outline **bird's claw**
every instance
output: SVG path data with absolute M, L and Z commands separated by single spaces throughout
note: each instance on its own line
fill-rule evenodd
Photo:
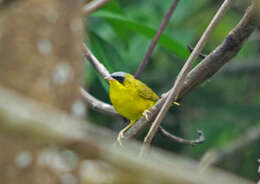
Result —
M 123 145 L 122 142 L 121 138 L 122 139 L 125 137 L 123 132 L 119 132 L 117 139 L 117 141 L 121 147 Z
M 145 110 L 142 115 L 144 116 L 147 121 L 151 120 L 150 119 L 150 111 L 149 110 Z

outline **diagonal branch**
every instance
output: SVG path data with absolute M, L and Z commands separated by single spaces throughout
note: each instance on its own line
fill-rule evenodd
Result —
M 148 61 L 162 33 L 166 27 L 170 19 L 176 8 L 179 1 L 180 0 L 174 0 L 169 10 L 165 16 L 159 28 L 150 45 L 143 60 L 140 64 L 135 74 L 135 78 L 139 78 L 143 71 L 145 67 L 148 63 Z
M 232 0 L 225 0 L 224 2 L 214 17 L 204 33 L 203 34 L 193 51 L 185 64 L 177 77 L 176 81 L 175 81 L 174 85 L 170 91 L 165 103 L 163 105 L 158 115 L 154 121 L 146 137 L 145 138 L 141 153 L 141 154 L 145 154 L 146 151 L 158 129 L 161 123 L 172 103 L 178 99 L 180 93 L 184 83 L 184 80 L 191 69 L 194 62 L 197 58 L 204 47 L 209 38 L 209 37 L 224 14 L 229 8 L 232 4 Z
M 217 72 L 220 68 L 234 57 L 240 50 L 244 43 L 259 25 L 259 16 L 257 16 L 257 6 L 253 3 L 247 10 L 240 22 L 236 26 L 227 36 L 223 42 L 213 51 L 189 73 L 185 81 L 184 85 L 180 94 L 180 99 L 184 96 L 189 92 L 195 87 L 201 83 L 205 81 Z

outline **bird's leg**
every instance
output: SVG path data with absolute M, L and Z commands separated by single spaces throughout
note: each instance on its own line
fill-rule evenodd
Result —
M 120 146 L 122 146 L 122 144 L 121 139 L 124 138 L 124 132 L 128 130 L 133 124 L 132 122 L 130 123 L 124 128 L 120 131 L 118 135 L 117 140 Z
M 148 122 L 149 120 L 150 122 L 150 111 L 149 110 L 145 110 L 142 114 Z

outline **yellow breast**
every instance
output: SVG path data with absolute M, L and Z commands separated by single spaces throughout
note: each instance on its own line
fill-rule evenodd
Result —
M 110 82 L 110 99 L 112 104 L 118 113 L 128 119 L 133 123 L 134 122 L 142 116 L 142 114 L 145 110 L 149 110 L 154 104 L 156 102 L 141 97 L 135 88 L 128 88 L 118 83 L 118 82 L 114 80 Z

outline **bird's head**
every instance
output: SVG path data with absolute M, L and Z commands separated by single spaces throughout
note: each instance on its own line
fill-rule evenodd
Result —
M 110 85 L 116 83 L 114 84 L 118 84 L 125 85 L 127 83 L 132 83 L 130 82 L 134 80 L 134 76 L 131 75 L 131 74 L 123 72 L 115 72 L 113 73 L 109 76 L 110 77 L 105 78 L 109 83 Z

